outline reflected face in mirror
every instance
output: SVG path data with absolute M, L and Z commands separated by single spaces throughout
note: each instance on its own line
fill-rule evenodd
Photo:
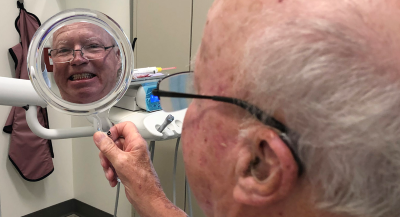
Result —
M 99 100 L 107 95 L 116 85 L 121 69 L 121 65 L 120 52 L 116 43 L 112 36 L 99 26 L 89 23 L 84 23 L 80 22 L 65 26 L 56 31 L 53 36 L 52 47 L 50 54 L 53 62 L 54 74 L 54 79 L 60 92 L 62 98 L 69 102 L 81 104 L 91 103 Z

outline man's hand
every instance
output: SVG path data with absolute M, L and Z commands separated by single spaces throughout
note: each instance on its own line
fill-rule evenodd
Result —
M 117 183 L 117 175 L 125 187 L 125 191 L 128 199 L 141 216 L 186 216 L 186 214 L 171 203 L 166 197 L 161 187 L 158 177 L 150 160 L 149 154 L 146 141 L 142 138 L 134 124 L 130 122 L 126 122 L 115 125 L 111 128 L 108 136 L 102 132 L 96 132 L 93 137 L 94 141 L 100 152 L 99 157 L 106 177 L 113 188 Z

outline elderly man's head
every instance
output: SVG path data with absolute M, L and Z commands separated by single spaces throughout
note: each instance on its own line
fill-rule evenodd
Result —
M 51 56 L 54 63 L 54 77 L 62 98 L 70 102 L 77 103 L 90 103 L 99 100 L 108 94 L 116 84 L 117 80 L 118 71 L 121 67 L 121 62 L 118 48 L 114 40 L 110 34 L 102 28 L 96 25 L 89 23 L 83 23 L 79 22 L 62 27 L 56 31 L 53 36 Z
M 398 16 L 400 11 L 398 1 L 264 0 L 216 0 L 209 14 L 201 47 L 196 60 L 195 76 L 198 94 L 234 97 L 250 102 L 284 123 L 288 129 L 292 144 L 286 144 L 278 135 L 277 131 L 259 122 L 246 111 L 234 105 L 199 99 L 193 101 L 187 112 L 182 136 L 185 162 L 190 183 L 200 205 L 208 216 L 229 216 L 230 212 L 250 216 L 370 216 L 378 217 L 400 216 L 400 121 L 398 113 L 400 108 L 399 55 L 398 36 L 400 32 Z M 299 166 L 295 161 L 297 154 L 305 171 L 298 177 Z

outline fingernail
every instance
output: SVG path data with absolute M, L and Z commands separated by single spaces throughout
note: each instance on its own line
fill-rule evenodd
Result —
M 96 137 L 95 135 L 94 140 L 96 143 L 102 142 L 100 141 L 106 137 L 105 133 L 96 133 Z

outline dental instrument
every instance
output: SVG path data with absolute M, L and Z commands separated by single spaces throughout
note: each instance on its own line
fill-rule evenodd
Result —
M 161 133 L 162 133 L 167 126 L 174 120 L 174 115 L 173 117 L 170 113 L 166 118 L 163 123 L 157 130 Z
M 113 217 L 117 217 L 118 204 L 119 200 L 120 185 L 121 181 L 118 177 L 117 179 L 117 184 L 116 199 L 115 204 L 114 213 Z
M 134 69 L 133 76 L 134 79 L 146 77 L 151 77 L 151 76 L 160 72 L 163 71 L 176 69 L 177 67 L 162 68 L 160 67 L 145 67 L 147 68 L 142 68 Z

